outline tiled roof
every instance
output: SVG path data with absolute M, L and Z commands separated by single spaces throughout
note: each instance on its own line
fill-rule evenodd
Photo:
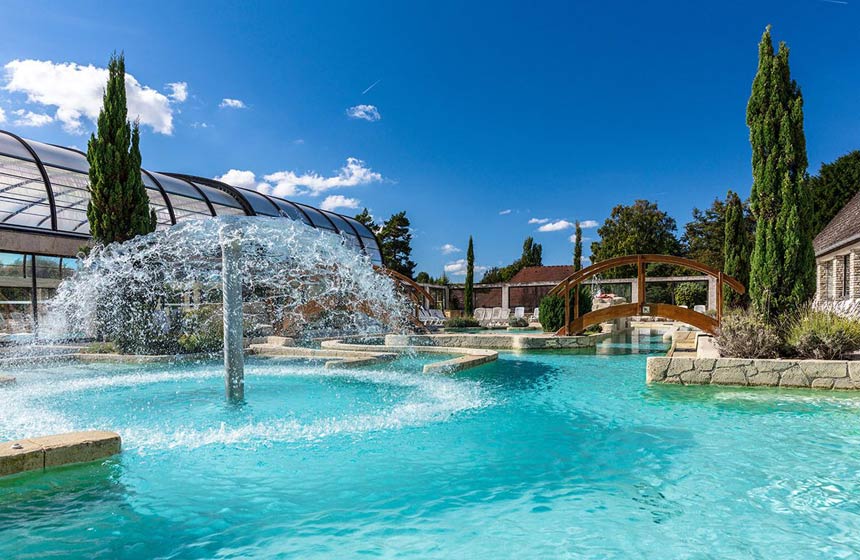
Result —
M 546 282 L 560 282 L 574 272 L 573 266 L 567 265 L 555 265 L 553 266 L 540 266 L 526 267 L 521 270 L 511 279 L 510 283 L 514 284 L 519 283 Z
M 854 241 L 860 241 L 860 192 L 852 198 L 814 239 L 813 245 L 816 256 L 821 256 Z

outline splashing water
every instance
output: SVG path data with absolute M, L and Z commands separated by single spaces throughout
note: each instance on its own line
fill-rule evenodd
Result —
M 340 334 L 372 334 L 406 329 L 410 308 L 391 279 L 374 271 L 368 258 L 347 245 L 345 238 L 285 219 L 256 217 L 223 217 L 179 223 L 171 228 L 94 250 L 82 263 L 76 275 L 61 284 L 38 331 L 41 339 L 103 338 L 115 342 L 123 352 L 147 354 L 220 349 L 222 342 L 221 278 L 221 242 L 226 238 L 237 239 L 241 245 L 240 267 L 245 335 L 252 335 L 261 330 L 284 336 L 304 337 Z

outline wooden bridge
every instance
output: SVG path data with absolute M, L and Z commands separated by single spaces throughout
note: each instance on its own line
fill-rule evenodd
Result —
M 419 319 L 417 315 L 419 308 L 427 309 L 429 305 L 433 302 L 433 297 L 426 289 L 410 278 L 393 270 L 378 265 L 374 265 L 374 270 L 393 279 L 397 285 L 399 291 L 409 299 L 414 305 L 413 307 L 414 313 L 410 318 L 413 325 L 421 331 L 426 331 L 426 327 Z
M 723 296 L 723 284 L 727 284 L 739 294 L 745 293 L 745 288 L 740 282 L 718 270 L 693 260 L 674 256 L 654 254 L 641 254 L 619 257 L 598 262 L 569 276 L 550 291 L 548 295 L 559 295 L 565 297 L 565 325 L 555 334 L 560 335 L 579 334 L 591 325 L 619 318 L 634 316 L 657 316 L 685 323 L 712 334 L 716 333 L 722 318 Z M 695 270 L 716 279 L 716 317 L 671 304 L 646 302 L 645 279 L 645 268 L 647 264 L 658 264 L 674 265 Z M 632 303 L 611 306 L 579 315 L 579 286 L 588 279 L 606 270 L 629 265 L 637 266 L 636 300 Z

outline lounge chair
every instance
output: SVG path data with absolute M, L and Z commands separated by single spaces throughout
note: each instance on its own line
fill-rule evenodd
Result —
M 532 322 L 539 322 L 539 308 L 534 308 L 533 314 L 529 317 L 529 321 Z
M 523 307 L 516 307 L 514 310 L 514 315 L 517 319 L 521 319 L 525 318 L 525 308 Z
M 509 309 L 497 307 L 498 308 L 493 308 L 493 313 L 492 318 L 490 324 L 491 327 L 496 327 L 507 326 L 508 317 L 510 313 Z
M 485 311 L 487 311 L 483 308 L 478 308 L 474 310 L 474 314 L 473 315 L 475 320 L 479 321 L 479 322 L 485 319 Z
M 705 314 L 707 310 L 705 305 L 695 305 L 693 309 L 695 310 L 693 311 L 700 313 Z
M 495 325 L 501 315 L 501 308 L 493 308 L 490 310 L 486 310 L 489 312 L 485 314 L 483 322 L 481 324 L 486 327 L 491 327 Z
M 426 310 L 422 307 L 419 307 L 418 312 L 418 317 L 421 322 L 427 327 L 438 327 L 442 325 L 438 318 L 434 317 Z

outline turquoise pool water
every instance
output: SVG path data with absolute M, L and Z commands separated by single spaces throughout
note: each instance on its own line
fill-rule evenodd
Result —
M 597 354 L 552 353 L 506 354 L 496 363 L 449 377 L 420 375 L 421 358 L 401 361 L 379 370 L 327 371 L 312 363 L 254 361 L 248 366 L 248 404 L 237 408 L 224 404 L 217 364 L 174 367 L 78 366 L 55 370 L 20 370 L 18 387 L 1 390 L 0 439 L 85 428 L 112 428 L 124 435 L 124 454 L 107 462 L 0 480 L 0 558 L 351 558 L 361 556 L 424 558 L 849 558 L 860 549 L 860 397 L 843 393 L 644 385 L 644 354 L 663 347 L 646 339 L 603 345 Z

